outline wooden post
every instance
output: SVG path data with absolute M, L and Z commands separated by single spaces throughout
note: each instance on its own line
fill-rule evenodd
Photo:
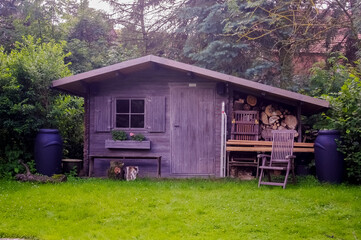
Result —
M 298 127 L 298 137 L 297 142 L 302 142 L 302 130 L 301 115 L 301 108 L 302 102 L 298 102 L 300 103 L 297 106 L 297 111 Z
M 89 161 L 88 156 L 89 158 L 90 138 L 89 136 L 90 132 L 90 110 L 89 112 L 90 106 L 90 95 L 89 90 L 90 92 L 89 85 L 83 82 L 82 83 L 82 84 L 86 90 L 86 93 L 83 98 L 84 100 L 84 135 L 83 158 L 83 170 L 84 170 L 86 174 L 88 170 L 89 173 Z

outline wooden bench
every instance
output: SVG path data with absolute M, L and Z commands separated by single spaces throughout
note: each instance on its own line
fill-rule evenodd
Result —
M 157 177 L 160 178 L 161 176 L 161 156 L 124 156 L 106 155 L 89 155 L 89 169 L 88 176 L 91 177 L 93 173 L 94 164 L 94 160 L 95 158 L 102 159 L 119 159 L 123 160 L 130 159 L 152 159 L 157 160 Z

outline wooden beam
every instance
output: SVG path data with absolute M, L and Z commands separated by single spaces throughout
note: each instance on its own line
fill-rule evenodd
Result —
M 264 147 L 260 146 L 252 147 L 239 147 L 237 146 L 233 147 L 227 146 L 226 149 L 226 151 L 243 152 L 270 152 L 272 151 L 272 147 Z M 304 148 L 294 147 L 293 152 L 313 153 L 314 152 L 314 148 Z
M 261 141 L 243 140 L 228 140 L 227 142 L 227 146 L 265 146 L 272 146 L 272 141 Z M 308 143 L 298 142 L 294 142 L 294 146 L 297 147 L 305 147 L 312 148 L 314 147 L 314 143 Z
M 302 129 L 301 114 L 301 110 L 302 102 L 299 102 L 299 103 L 297 107 L 297 111 L 298 127 L 298 137 L 297 141 L 300 142 L 302 142 Z

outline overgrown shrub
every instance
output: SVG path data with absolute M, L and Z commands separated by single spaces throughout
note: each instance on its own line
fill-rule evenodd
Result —
M 356 67 L 347 66 L 343 69 L 348 72 L 348 76 L 343 85 L 338 93 L 332 96 L 330 95 L 323 95 L 324 98 L 330 102 L 331 106 L 330 110 L 325 115 L 324 113 L 325 120 L 322 124 L 323 128 L 334 129 L 340 130 L 341 134 L 341 141 L 338 143 L 339 149 L 344 155 L 347 181 L 354 183 L 361 183 L 361 83 L 360 79 L 361 73 L 360 68 L 360 64 L 356 62 Z
M 23 39 L 22 43 L 16 43 L 16 48 L 7 54 L 1 46 L 0 49 L 0 155 L 0 177 L 9 176 L 22 170 L 17 161 L 21 159 L 28 162 L 32 160 L 33 148 L 34 140 L 39 128 L 50 127 L 54 127 L 54 121 L 49 118 L 49 113 L 52 108 L 52 104 L 58 93 L 50 90 L 51 81 L 60 78 L 70 75 L 69 67 L 64 64 L 64 59 L 67 55 L 63 53 L 64 42 L 59 44 L 54 42 L 44 43 L 30 36 Z
M 83 159 L 83 150 L 84 122 L 83 120 L 84 116 L 84 107 L 83 109 L 84 102 L 83 98 L 67 95 L 59 95 L 54 99 L 48 118 L 53 120 L 53 125 L 59 129 L 63 142 L 63 154 L 64 158 L 72 158 Z

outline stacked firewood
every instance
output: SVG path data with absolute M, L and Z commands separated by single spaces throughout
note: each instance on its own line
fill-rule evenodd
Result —
M 238 98 L 234 101 L 233 110 L 242 110 L 247 111 L 251 110 L 255 111 L 259 111 L 260 125 L 260 129 L 261 137 L 265 140 L 271 140 L 272 136 L 271 130 L 284 130 L 286 129 L 297 130 L 298 120 L 296 116 L 288 109 L 283 106 L 273 103 L 271 104 L 262 102 L 258 102 L 256 96 L 249 95 L 245 98 Z M 294 135 L 298 138 L 298 132 Z
M 262 138 L 268 140 L 272 137 L 271 132 L 273 130 L 283 130 L 287 129 L 296 130 L 298 123 L 297 117 L 290 112 L 289 110 L 275 104 L 270 104 L 262 107 L 262 111 L 260 113 L 260 129 Z M 296 133 L 296 138 L 298 135 L 298 133 Z

